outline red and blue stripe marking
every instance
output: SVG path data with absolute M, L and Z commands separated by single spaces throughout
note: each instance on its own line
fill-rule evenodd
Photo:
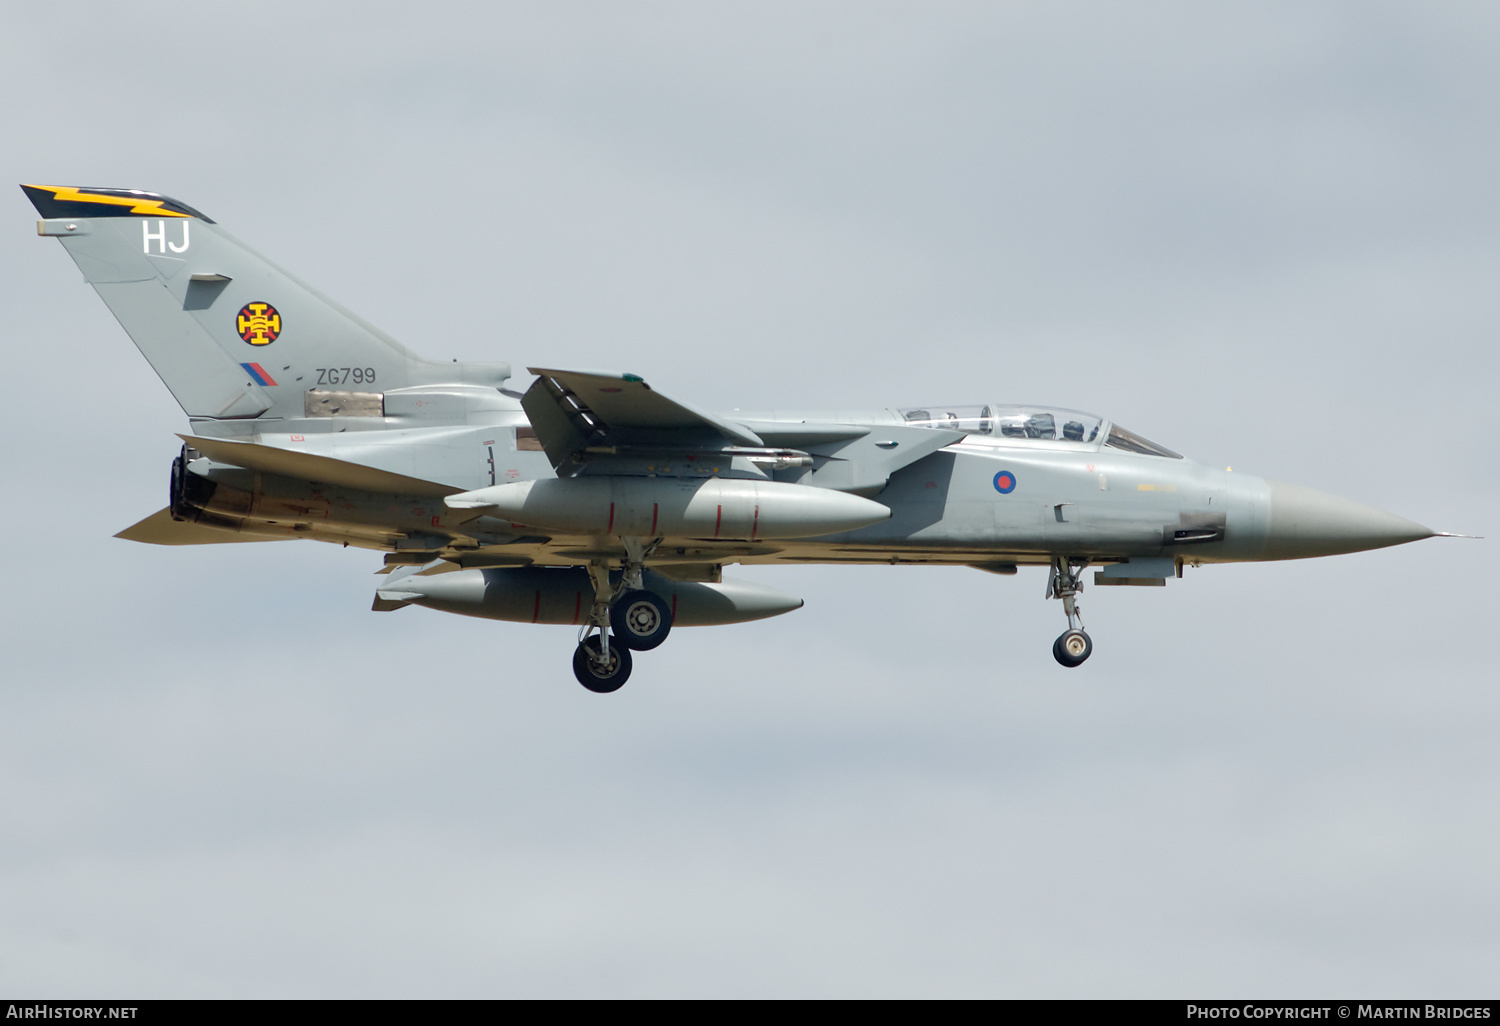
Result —
M 240 365 L 251 377 L 256 384 L 263 386 L 276 386 L 276 382 L 266 370 L 258 363 L 241 363 Z

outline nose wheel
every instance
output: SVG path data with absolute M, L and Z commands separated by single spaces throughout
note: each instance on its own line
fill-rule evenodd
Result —
M 1076 667 L 1086 660 L 1092 652 L 1092 642 L 1088 634 L 1081 630 L 1069 630 L 1054 641 L 1053 654 L 1057 661 L 1065 667 Z
M 1092 641 L 1084 629 L 1076 597 L 1083 587 L 1082 573 L 1088 561 L 1055 556 L 1052 560 L 1046 598 L 1061 598 L 1068 621 L 1068 630 L 1054 641 L 1053 654 L 1060 665 L 1071 668 L 1081 665 L 1092 653 Z

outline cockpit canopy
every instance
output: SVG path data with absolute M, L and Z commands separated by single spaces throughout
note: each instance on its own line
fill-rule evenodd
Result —
M 966 406 L 934 406 L 896 410 L 911 426 L 962 431 L 969 434 L 1019 440 L 1041 440 L 1079 443 L 1084 446 L 1097 445 L 1101 429 L 1108 426 L 1103 445 L 1140 454 L 1180 459 L 1180 455 L 1121 427 L 1109 423 L 1094 414 L 1049 407 L 985 405 Z

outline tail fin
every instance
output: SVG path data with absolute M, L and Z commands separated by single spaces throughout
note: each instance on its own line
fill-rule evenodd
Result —
M 162 195 L 123 189 L 22 185 L 41 217 L 37 233 L 59 240 L 188 415 L 193 418 L 299 418 L 304 416 L 308 390 L 337 389 L 376 392 L 433 383 L 501 384 L 509 375 L 508 364 L 438 364 L 419 358 L 392 339 L 245 246 L 196 209 Z

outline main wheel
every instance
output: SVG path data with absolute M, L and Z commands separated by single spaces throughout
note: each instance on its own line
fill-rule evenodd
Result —
M 627 592 L 615 601 L 610 613 L 613 638 L 628 648 L 641 651 L 653 649 L 665 640 L 671 628 L 672 618 L 670 608 L 664 600 L 652 592 L 637 589 Z
M 600 637 L 593 634 L 577 647 L 573 660 L 573 670 L 578 681 L 587 689 L 596 693 L 610 693 L 622 687 L 629 678 L 632 668 L 632 657 L 629 650 L 612 638 L 607 662 L 600 659 L 601 649 Z
M 1075 667 L 1087 660 L 1092 651 L 1092 641 L 1083 630 L 1069 630 L 1062 635 L 1054 642 L 1053 653 L 1057 661 L 1065 667 Z

